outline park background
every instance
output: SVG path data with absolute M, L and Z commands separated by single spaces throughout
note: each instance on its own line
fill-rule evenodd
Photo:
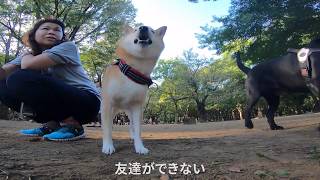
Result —
M 24 51 L 22 43 L 22 36 L 36 21 L 44 17 L 54 16 L 65 22 L 68 40 L 75 41 L 79 47 L 82 62 L 91 79 L 99 85 L 104 68 L 117 58 L 114 52 L 117 40 L 121 34 L 121 29 L 125 23 L 136 26 L 146 23 L 156 22 L 150 26 L 168 25 L 168 31 L 165 37 L 166 47 L 152 75 L 156 85 L 151 86 L 144 113 L 146 122 L 163 123 L 188 123 L 242 119 L 246 100 L 244 88 L 245 76 L 237 67 L 232 54 L 239 50 L 247 66 L 253 66 L 270 58 L 285 54 L 288 48 L 301 48 L 311 40 L 319 36 L 319 29 L 320 3 L 315 0 L 289 0 L 269 1 L 235 0 L 228 1 L 220 0 L 190 0 L 162 1 L 98 0 L 89 1 L 81 0 L 52 0 L 48 1 L 36 0 L 2 0 L 0 4 L 0 61 L 2 65 L 14 58 Z M 318 111 L 319 100 L 309 94 L 292 94 L 282 96 L 277 115 L 292 115 Z M 263 117 L 268 106 L 262 99 L 256 107 L 252 115 Z M 2 119 L 11 118 L 12 112 L 2 105 L 0 110 Z M 139 9 L 144 4 L 148 11 L 140 10 L 150 14 L 139 14 Z M 198 26 L 197 17 L 202 24 L 195 29 L 189 28 L 189 24 Z M 183 34 L 190 29 L 194 30 L 191 34 Z M 208 19 L 202 20 L 203 14 Z M 182 45 L 177 44 L 173 46 L 176 41 Z M 191 45 L 187 43 L 191 40 Z M 178 54 L 174 55 L 175 50 Z M 144 20 L 149 22 L 140 22 Z

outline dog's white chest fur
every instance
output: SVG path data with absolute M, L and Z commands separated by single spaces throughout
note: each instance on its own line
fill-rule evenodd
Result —
M 110 102 L 112 106 L 120 110 L 125 110 L 129 108 L 132 104 L 140 103 L 144 103 L 146 95 L 148 88 L 147 86 L 138 84 L 134 82 L 120 72 L 119 73 L 119 77 L 117 78 L 113 78 L 111 77 L 108 82 L 105 83 L 105 87 L 103 87 L 104 90 L 106 94 L 103 94 L 103 96 L 108 96 L 109 99 L 110 97 Z

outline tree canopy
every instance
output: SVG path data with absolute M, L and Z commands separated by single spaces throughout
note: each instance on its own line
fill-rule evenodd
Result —
M 242 47 L 242 51 L 245 51 L 246 59 L 250 59 L 254 62 L 259 62 L 271 57 L 275 57 L 285 53 L 288 48 L 298 48 L 309 42 L 311 39 L 319 38 L 320 32 L 319 30 L 320 26 L 319 20 L 320 12 L 320 5 L 318 0 L 274 0 L 270 1 L 254 0 L 232 0 L 228 15 L 224 17 L 214 17 L 213 23 L 219 23 L 223 26 L 218 27 L 212 24 L 208 24 L 201 28 L 206 32 L 202 34 L 198 34 L 198 38 L 203 47 L 208 47 L 212 49 L 216 49 L 222 52 L 230 50 L 230 44 L 236 41 L 244 42 L 251 41 L 247 46 Z
M 49 1 L 43 0 L 3 0 L 0 4 L 0 28 L 2 32 L 0 41 L 4 44 L 3 48 L 7 57 L 12 54 L 17 55 L 21 47 L 21 38 L 24 32 L 26 32 L 34 22 L 42 18 L 49 17 L 55 17 L 62 20 L 66 25 L 66 32 L 68 39 L 74 41 L 78 44 L 84 42 L 87 44 L 98 39 L 103 37 L 105 34 L 110 33 L 115 30 L 114 26 L 120 26 L 125 23 L 133 23 L 134 21 L 136 10 L 133 6 L 130 0 L 119 0 L 115 1 L 111 0 L 106 1 L 104 0 L 94 0 L 90 1 L 82 0 L 53 0 Z

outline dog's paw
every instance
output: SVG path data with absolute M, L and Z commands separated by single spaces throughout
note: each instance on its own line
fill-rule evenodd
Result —
M 247 129 L 252 129 L 254 126 L 251 120 L 249 121 L 245 121 L 245 127 L 249 128 Z
M 284 127 L 276 125 L 273 126 L 269 128 L 272 130 L 283 130 L 284 128 Z
M 102 152 L 108 155 L 110 155 L 115 152 L 115 149 L 113 145 L 111 144 L 105 144 L 107 145 L 103 145 Z
M 143 146 L 137 146 L 139 147 L 135 147 L 135 149 L 136 153 L 145 155 L 149 153 L 149 150 Z

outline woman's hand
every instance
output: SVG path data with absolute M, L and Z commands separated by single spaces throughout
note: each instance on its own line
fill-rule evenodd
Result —
M 0 69 L 0 80 L 6 79 L 5 78 L 9 75 L 16 70 L 20 68 L 18 65 L 12 64 L 6 63 L 8 64 L 3 65 Z

